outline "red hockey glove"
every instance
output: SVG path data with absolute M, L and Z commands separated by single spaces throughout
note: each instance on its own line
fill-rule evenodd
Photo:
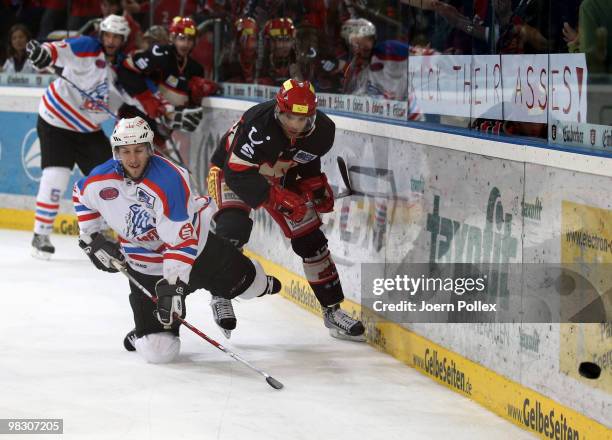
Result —
M 334 207 L 334 198 L 332 189 L 328 183 L 326 175 L 324 173 L 318 176 L 298 180 L 297 185 L 300 191 L 308 201 L 312 201 L 316 211 L 320 213 L 325 213 L 332 212 Z
M 215 94 L 219 88 L 218 84 L 213 81 L 201 77 L 195 76 L 189 80 L 188 85 L 191 95 L 193 101 L 196 105 L 200 105 L 202 98 L 208 96 Z
M 146 113 L 150 118 L 155 119 L 165 115 L 168 112 L 172 110 L 171 105 L 163 98 L 159 95 L 153 94 L 150 90 L 146 90 L 146 91 L 134 96 L 140 103 L 143 107 Z
M 270 189 L 268 201 L 264 205 L 269 209 L 275 210 L 294 222 L 300 222 L 304 217 L 307 211 L 306 200 L 301 196 L 293 192 L 276 185 L 272 185 Z

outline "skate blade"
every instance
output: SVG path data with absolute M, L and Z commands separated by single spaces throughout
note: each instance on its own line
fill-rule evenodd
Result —
M 32 248 L 31 253 L 32 257 L 38 259 L 47 261 L 50 260 L 53 254 L 52 253 L 44 252 L 38 249 L 34 248 Z
M 331 336 L 337 339 L 346 340 L 356 342 L 364 342 L 366 341 L 365 334 L 353 336 L 339 330 L 335 328 L 329 328 L 329 332 Z
M 225 338 L 229 340 L 231 337 L 232 330 L 228 330 L 221 327 L 218 328 L 222 331 L 222 332 L 225 337 Z

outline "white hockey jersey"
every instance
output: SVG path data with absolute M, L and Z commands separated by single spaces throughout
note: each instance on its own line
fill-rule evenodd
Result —
M 143 177 L 138 183 L 123 176 L 121 168 L 115 160 L 111 159 L 95 168 L 89 175 L 76 183 L 73 190 L 73 200 L 81 233 L 88 234 L 101 231 L 105 222 L 118 234 L 122 249 L 129 265 L 136 271 L 150 275 L 161 275 L 171 283 L 175 282 L 177 277 L 188 284 L 193 263 L 206 244 L 212 216 L 218 209 L 211 197 L 196 197 L 191 193 L 187 171 L 158 156 L 152 156 Z
M 135 104 L 134 100 L 116 86 L 117 76 L 112 66 L 106 60 L 102 45 L 99 40 L 88 36 L 83 36 L 63 41 L 43 44 L 50 50 L 52 58 L 52 65 L 63 68 L 62 75 L 74 83 L 80 88 L 96 99 L 101 101 L 115 113 L 123 102 Z M 59 78 L 51 83 L 44 94 L 39 105 L 39 114 L 45 121 L 54 126 L 78 132 L 92 132 L 100 130 L 100 124 L 111 117 L 106 111 L 63 79 Z

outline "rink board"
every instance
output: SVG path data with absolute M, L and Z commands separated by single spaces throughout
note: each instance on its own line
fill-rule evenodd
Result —
M 541 414 L 543 421 L 546 415 L 554 428 L 556 422 L 566 426 L 566 432 L 572 431 L 573 438 L 588 439 L 603 439 L 610 438 L 610 430 L 603 425 L 555 401 L 427 339 L 414 332 L 392 323 L 375 322 L 374 316 L 358 304 L 347 299 L 342 306 L 354 315 L 362 318 L 367 330 L 369 343 L 382 351 L 386 352 L 450 389 L 475 401 L 518 426 L 544 438 L 550 438 L 551 429 L 538 421 Z M 272 273 L 280 279 L 283 285 L 282 295 L 302 307 L 316 314 L 321 314 L 318 304 L 305 279 L 278 265 L 248 251 L 249 256 L 257 258 L 262 264 L 267 273 Z M 532 427 L 530 416 L 532 409 L 536 418 Z
M 578 216 L 568 206 L 589 214 L 583 229 L 596 229 L 598 224 L 608 220 L 612 169 L 609 160 L 471 138 L 335 116 L 337 130 L 334 150 L 323 159 L 323 166 L 336 190 L 341 189 L 341 180 L 335 165 L 335 155 L 343 155 L 352 169 L 351 176 L 366 192 L 365 196 L 348 198 L 337 202 L 335 213 L 324 218 L 324 228 L 340 273 L 349 306 L 356 315 L 363 313 L 360 306 L 360 262 L 427 261 L 432 247 L 431 234 L 425 225 L 437 206 L 437 215 L 482 232 L 492 225 L 486 213 L 489 206 L 504 220 L 498 227 L 509 229 L 516 246 L 511 255 L 512 262 L 572 259 L 577 255 L 571 245 L 562 243 L 562 226 L 576 222 Z M 609 383 L 603 380 L 587 381 L 576 374 L 578 354 L 588 350 L 593 359 L 605 359 L 612 347 L 612 337 L 603 337 L 594 347 L 587 344 L 572 331 L 559 325 L 411 324 L 376 323 L 364 313 L 370 343 L 528 430 L 536 433 L 539 427 L 524 426 L 525 409 L 544 414 L 554 410 L 553 422 L 561 420 L 560 415 L 584 438 L 607 438 L 611 435 L 605 426 L 612 426 Z M 317 313 L 318 305 L 304 279 L 293 274 L 302 273 L 301 265 L 277 227 L 262 210 L 254 214 L 255 225 L 249 247 L 270 264 L 283 264 L 271 271 L 284 279 L 283 295 Z M 0 158 L 12 150 L 19 150 L 19 159 L 1 169 L 0 227 L 31 229 L 36 183 L 25 185 L 22 194 L 4 190 L 6 182 L 29 175 L 21 152 L 27 132 L 10 132 L 10 122 L 0 132 Z M 220 137 L 250 103 L 224 99 L 212 99 L 205 105 L 216 108 L 214 116 L 206 109 L 204 128 L 193 136 L 190 150 L 183 150 L 198 181 L 204 183 L 210 156 Z M 76 233 L 67 193 L 57 227 L 58 233 Z M 446 359 L 464 379 L 458 389 L 456 380 L 448 383 L 441 378 L 437 364 Z M 521 201 L 543 208 L 523 215 Z M 5 118 L 8 110 L 0 101 L 0 118 Z M 604 364 L 603 378 L 610 376 L 610 364 Z M 442 260 L 462 255 L 435 255 Z M 539 344 L 524 344 L 527 335 Z M 466 377 L 470 380 L 470 394 L 465 392 Z M 592 334 L 594 329 L 580 329 L 581 334 Z M 595 259 L 602 257 L 596 253 L 587 257 Z

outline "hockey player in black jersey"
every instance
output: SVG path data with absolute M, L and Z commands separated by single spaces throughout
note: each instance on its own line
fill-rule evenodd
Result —
M 305 275 L 323 309 L 324 321 L 333 337 L 364 341 L 364 325 L 359 321 L 353 319 L 339 307 L 344 297 L 339 277 L 327 245 L 327 240 L 320 228 L 322 224 L 319 214 L 332 212 L 334 204 L 333 193 L 321 168 L 321 159 L 333 146 L 335 126 L 332 120 L 316 108 L 317 100 L 313 86 L 309 82 L 290 79 L 283 83 L 275 99 L 255 106 L 246 111 L 242 117 L 223 137 L 212 158 L 212 165 L 208 178 L 209 193 L 216 199 L 220 210 L 215 216 L 217 234 L 228 239 L 240 248 L 249 241 L 253 221 L 249 218 L 250 210 L 264 207 L 290 240 L 294 252 L 302 258 Z M 217 311 L 213 303 L 215 319 L 219 325 L 234 328 L 236 321 L 227 300 L 218 299 L 225 309 Z
M 204 71 L 201 65 L 189 56 L 196 42 L 197 30 L 195 23 L 189 18 L 175 17 L 169 28 L 171 45 L 154 45 L 146 51 L 135 53 L 124 61 L 119 72 L 119 80 L 128 93 L 140 101 L 148 115 L 155 114 L 170 128 L 194 131 L 203 116 L 200 105 L 202 97 L 213 94 L 218 88 L 217 84 L 204 78 Z M 171 107 L 160 104 L 158 92 Z M 153 90 L 148 86 L 151 80 L 158 90 Z

